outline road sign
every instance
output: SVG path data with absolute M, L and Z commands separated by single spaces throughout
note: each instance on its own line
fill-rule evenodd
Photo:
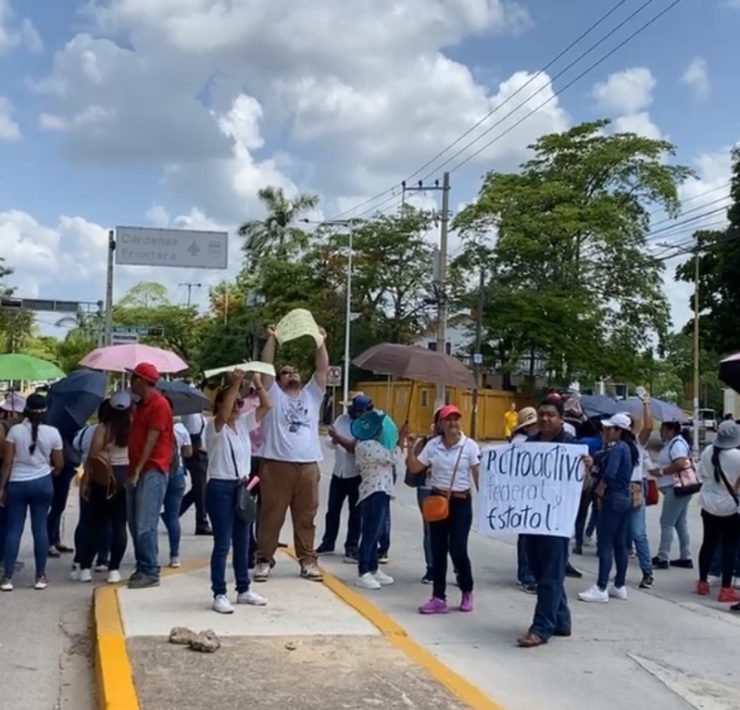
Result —
M 117 325 L 113 327 L 112 332 L 121 335 L 130 335 L 160 337 L 164 335 L 164 329 L 160 326 L 121 326 Z
M 481 353 L 474 353 L 472 357 L 473 363 L 477 365 L 478 365 L 482 364 L 483 360 L 482 355 Z
M 115 264 L 214 269 L 226 269 L 228 264 L 228 234 L 224 232 L 128 227 L 122 226 L 116 228 L 115 248 Z
M 139 339 L 138 333 L 132 332 L 128 332 L 124 330 L 113 329 L 111 336 L 111 345 L 138 343 Z
M 330 366 L 327 373 L 327 385 L 331 387 L 337 387 L 341 386 L 342 382 L 342 366 Z

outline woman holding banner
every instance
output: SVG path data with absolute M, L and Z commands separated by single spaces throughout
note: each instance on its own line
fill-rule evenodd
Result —
M 432 438 L 417 457 L 415 450 L 416 436 L 410 436 L 408 442 L 407 467 L 413 473 L 419 473 L 428 467 L 431 494 L 424 502 L 423 512 L 425 520 L 429 521 L 432 553 L 433 597 L 419 608 L 420 614 L 439 614 L 448 612 L 446 596 L 447 558 L 451 557 L 462 594 L 459 610 L 467 613 L 473 610 L 473 584 L 472 569 L 467 547 L 473 516 L 471 490 L 473 483 L 478 486 L 480 451 L 476 443 L 463 434 L 461 428 L 461 412 L 455 405 L 446 405 L 439 410 L 438 422 L 441 435 Z M 436 498 L 446 498 L 445 515 L 431 517 L 428 511 L 438 507 Z
M 622 600 L 628 599 L 625 581 L 628 564 L 627 542 L 632 506 L 630 486 L 634 469 L 640 462 L 640 456 L 632 429 L 632 422 L 628 414 L 619 413 L 602 422 L 604 440 L 606 447 L 600 462 L 600 480 L 594 492 L 600 506 L 597 532 L 599 565 L 597 584 L 578 595 L 581 601 L 588 602 L 607 603 L 611 597 Z M 613 586 L 607 591 L 613 559 L 616 559 L 616 574 Z

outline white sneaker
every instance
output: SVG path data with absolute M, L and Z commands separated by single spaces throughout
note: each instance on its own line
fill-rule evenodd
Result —
M 394 583 L 394 578 L 382 571 L 383 570 L 378 569 L 373 575 L 376 581 L 381 585 L 390 585 Z
M 121 582 L 122 577 L 121 576 L 120 571 L 116 570 L 112 570 L 108 572 L 107 581 L 108 583 L 113 584 Z
M 6 592 L 10 592 L 14 589 L 12 580 L 8 578 L 3 578 L 0 584 L 0 591 Z
M 356 584 L 358 587 L 370 590 L 376 590 L 381 588 L 381 584 L 369 571 L 359 577 L 356 582 Z
M 73 581 L 80 581 L 80 574 L 81 572 L 79 564 L 73 563 L 70 573 L 70 579 Z
M 174 557 L 170 559 L 169 567 L 172 568 L 179 568 L 181 567 L 181 563 L 179 557 Z
M 253 575 L 254 581 L 259 582 L 266 582 L 270 574 L 270 564 L 265 562 L 260 562 L 255 565 L 255 569 Z
M 628 596 L 626 585 L 621 587 L 617 587 L 613 585 L 608 589 L 608 597 L 623 600 L 627 600 Z
M 219 595 L 214 598 L 212 607 L 214 611 L 223 614 L 230 614 L 234 612 L 234 608 L 228 598 L 224 595 Z
M 323 574 L 315 563 L 311 562 L 307 562 L 301 566 L 301 570 L 300 574 L 302 578 L 312 581 L 319 582 L 323 582 Z
M 265 597 L 255 592 L 250 590 L 238 594 L 237 599 L 237 604 L 246 604 L 254 606 L 267 606 L 268 601 Z
M 48 586 L 48 580 L 46 576 L 41 576 L 36 579 L 34 586 L 34 590 L 45 590 Z
M 585 602 L 608 603 L 609 599 L 609 593 L 605 590 L 601 590 L 596 584 L 594 586 L 578 595 L 580 600 Z
M 92 574 L 90 569 L 80 569 L 79 574 L 78 581 L 87 583 L 92 582 Z

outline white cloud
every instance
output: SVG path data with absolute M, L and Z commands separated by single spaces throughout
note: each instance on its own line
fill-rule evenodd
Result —
M 740 9 L 740 0 L 724 0 L 723 4 L 727 7 L 735 9 Z
M 621 116 L 613 120 L 612 126 L 615 132 L 629 132 L 653 139 L 662 139 L 664 137 L 660 129 L 652 120 L 648 112 L 642 112 L 634 114 Z
M 652 92 L 657 83 L 650 70 L 644 67 L 633 67 L 611 74 L 605 81 L 595 84 L 592 90 L 592 96 L 596 99 L 599 106 L 604 110 L 623 115 L 636 114 L 652 103 Z
M 170 222 L 170 213 L 161 205 L 152 205 L 145 215 L 146 220 L 148 224 L 154 227 L 164 228 L 168 226 Z
M 689 88 L 693 95 L 698 100 L 705 100 L 709 95 L 711 86 L 707 68 L 707 63 L 705 59 L 697 57 L 689 64 L 682 77 L 682 82 Z
M 13 106 L 10 100 L 5 97 L 0 96 L 0 141 L 13 141 L 21 138 L 21 133 L 18 124 L 12 119 Z
M 9 0 L 0 0 L 0 55 L 6 54 L 18 48 L 24 48 L 33 52 L 40 52 L 43 48 L 43 43 L 38 32 L 30 20 L 26 19 L 16 22 L 13 11 L 10 7 Z

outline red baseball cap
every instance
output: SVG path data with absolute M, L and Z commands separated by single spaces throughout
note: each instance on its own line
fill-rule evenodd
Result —
M 150 384 L 155 385 L 159 379 L 160 375 L 157 369 L 153 364 L 145 362 L 141 362 L 131 371 L 131 374 L 136 375 Z
M 441 421 L 454 416 L 462 417 L 462 413 L 458 407 L 452 404 L 448 404 L 440 408 L 439 413 L 438 419 Z

